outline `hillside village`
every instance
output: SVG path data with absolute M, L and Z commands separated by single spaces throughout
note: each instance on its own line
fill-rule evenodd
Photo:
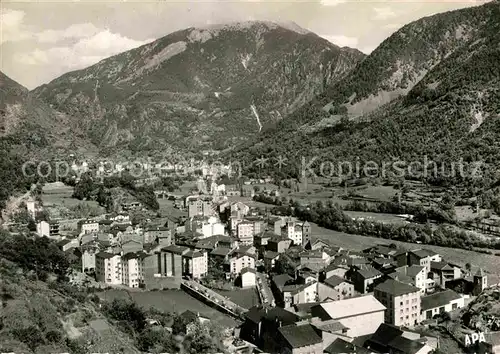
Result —
M 210 25 L 202 28 L 174 13 L 185 5 L 186 17 L 195 16 L 189 4 L 175 3 L 175 10 L 140 3 L 135 11 L 111 18 L 113 4 L 86 4 L 76 18 L 56 15 L 60 4 L 54 5 L 52 20 L 38 22 L 27 7 L 2 9 L 2 26 L 9 27 L 0 43 L 10 48 L 1 68 L 34 84 L 30 90 L 0 71 L 0 353 L 158 353 L 409 354 L 500 353 L 500 177 L 498 173 L 500 121 L 500 0 L 481 4 L 418 4 L 415 12 L 365 3 L 369 11 L 343 12 L 343 6 L 357 6 L 356 2 L 318 1 L 306 12 L 294 1 L 272 9 L 281 18 L 300 17 L 309 29 L 260 20 Z M 210 1 L 210 11 L 201 11 L 197 23 L 234 13 Z M 266 2 L 259 2 L 259 15 L 244 3 L 244 18 L 261 18 Z M 354 40 L 362 51 L 329 41 Z M 353 13 L 357 17 L 351 34 L 343 30 Z M 61 75 L 44 82 L 42 72 L 51 72 Z M 175 22 L 176 32 L 163 35 Z M 131 43 L 122 53 L 119 42 Z M 89 51 L 97 43 L 98 54 Z
M 392 244 L 382 244 L 357 252 L 311 236 L 312 225 L 292 217 L 272 215 L 270 211 L 248 205 L 240 201 L 231 201 L 231 196 L 255 196 L 255 189 L 231 188 L 215 183 L 211 171 L 204 171 L 196 183 L 197 192 L 181 197 L 176 196 L 174 206 L 188 214 L 185 218 L 153 218 L 135 224 L 131 215 L 144 207 L 137 201 L 123 204 L 120 212 L 77 221 L 72 232 L 60 230 L 58 221 L 38 221 L 35 228 L 38 236 L 57 240 L 60 249 L 78 259 L 81 266 L 73 277 L 73 283 L 92 287 L 126 289 L 133 291 L 151 291 L 165 289 L 181 289 L 192 296 L 239 320 L 241 325 L 234 330 L 244 344 L 239 350 L 292 353 L 390 353 L 419 354 L 440 352 L 439 336 L 426 334 L 425 329 L 450 320 L 485 291 L 494 288 L 483 269 L 472 272 L 469 265 L 452 263 L 424 246 L 405 249 Z M 224 283 L 245 289 L 255 288 L 261 304 L 246 309 L 218 293 L 213 283 Z M 465 334 L 456 338 L 465 352 L 467 345 L 475 351 L 483 353 L 498 353 L 500 339 L 500 318 L 494 317 L 487 320 L 491 330 L 482 343 L 465 343 Z M 26 203 L 27 211 L 34 217 L 44 207 L 31 200 Z M 266 191 L 267 195 L 279 196 L 279 190 Z M 169 192 L 156 191 L 156 197 L 161 198 Z

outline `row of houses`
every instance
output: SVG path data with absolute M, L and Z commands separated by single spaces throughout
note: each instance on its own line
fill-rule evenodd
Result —
M 320 240 L 308 244 L 305 250 L 290 246 L 282 252 L 274 252 L 269 256 L 275 263 L 268 263 L 272 268 L 278 262 L 295 260 L 294 274 L 275 274 L 271 279 L 271 287 L 276 299 L 276 307 L 254 307 L 246 314 L 241 334 L 243 338 L 253 343 L 266 352 L 293 353 L 381 353 L 426 354 L 438 348 L 438 338 L 421 336 L 411 328 L 447 313 L 464 307 L 466 296 L 445 287 L 458 279 L 471 282 L 473 295 L 477 295 L 487 287 L 487 276 L 480 269 L 469 279 L 461 268 L 444 260 L 439 254 L 425 249 L 405 250 L 383 245 L 372 247 L 361 252 L 354 252 L 337 247 L 333 247 Z M 267 259 L 268 249 L 262 256 Z M 433 282 L 431 288 L 426 278 Z

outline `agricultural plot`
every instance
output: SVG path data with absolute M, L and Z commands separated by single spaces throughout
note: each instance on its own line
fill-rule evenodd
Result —
M 408 249 L 426 248 L 438 253 L 447 261 L 453 263 L 463 266 L 469 262 L 472 266 L 472 271 L 474 272 L 481 268 L 488 273 L 488 283 L 493 284 L 500 282 L 500 257 L 498 256 L 479 253 L 468 250 L 442 247 L 429 245 L 422 245 L 384 239 L 344 233 L 331 230 L 320 227 L 312 223 L 312 239 L 321 239 L 327 241 L 332 245 L 339 246 L 343 248 L 359 251 L 378 244 L 389 244 L 393 243 L 400 247 Z

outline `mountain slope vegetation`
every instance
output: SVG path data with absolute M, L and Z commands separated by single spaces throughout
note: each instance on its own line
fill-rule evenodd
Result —
M 306 156 L 306 161 L 317 158 L 316 168 L 324 161 L 340 162 L 373 161 L 378 163 L 402 160 L 407 163 L 426 157 L 444 167 L 448 175 L 451 164 L 463 158 L 465 165 L 477 162 L 482 162 L 480 183 L 491 184 L 496 182 L 495 166 L 500 156 L 498 147 L 500 102 L 500 37 L 500 6 L 497 1 L 478 7 L 440 14 L 417 21 L 404 27 L 387 40 L 360 64 L 343 80 L 332 86 L 322 95 L 298 112 L 299 117 L 293 117 L 296 126 L 282 126 L 274 132 L 267 132 L 258 142 L 239 148 L 231 154 L 233 159 L 239 159 L 249 172 L 259 173 L 259 167 L 254 164 L 256 157 L 265 156 L 271 158 L 282 155 L 288 158 L 289 164 L 281 172 L 298 178 L 302 164 L 301 158 Z M 416 44 L 408 34 L 411 28 L 415 36 L 424 36 L 426 27 L 438 30 L 446 39 L 446 33 L 454 34 L 447 51 L 408 92 L 360 116 L 349 114 L 347 109 L 337 114 L 337 120 L 333 121 L 329 113 L 322 109 L 325 102 L 343 102 L 338 98 L 353 94 L 348 88 L 366 72 L 373 72 L 375 78 L 379 77 L 379 66 L 366 67 L 384 57 L 407 58 L 412 55 L 418 58 L 418 62 L 432 62 L 423 58 L 421 53 L 412 54 Z M 366 87 L 357 82 L 359 87 L 373 88 L 355 97 L 365 97 L 371 92 L 382 92 L 384 84 L 367 80 Z M 428 43 L 430 53 L 435 53 L 444 45 L 439 41 Z M 457 29 L 469 28 L 466 35 L 458 36 Z M 448 23 L 453 30 L 443 31 L 442 25 Z M 438 171 L 438 180 L 446 174 Z M 330 118 L 330 124 L 320 124 Z M 455 182 L 461 177 L 454 176 Z M 340 92 L 349 92 L 343 96 Z
M 282 121 L 287 121 L 287 116 L 322 92 L 328 86 L 345 76 L 365 55 L 351 48 L 340 48 L 312 33 L 297 27 L 284 26 L 269 22 L 252 21 L 225 25 L 217 25 L 204 28 L 191 28 L 173 33 L 143 46 L 104 60 L 86 69 L 66 74 L 34 90 L 34 94 L 59 110 L 78 118 L 78 124 L 101 149 L 116 150 L 123 147 L 135 152 L 173 148 L 177 151 L 219 150 L 239 144 Z
M 61 154 L 81 152 L 90 153 L 95 149 L 81 134 L 77 128 L 72 124 L 72 119 L 66 115 L 56 111 L 49 106 L 37 99 L 24 87 L 0 72 L 0 211 L 5 206 L 5 202 L 15 191 L 26 191 L 37 179 L 32 170 L 33 165 L 28 169 L 33 178 L 26 176 L 23 172 L 23 163 L 34 160 L 49 160 Z

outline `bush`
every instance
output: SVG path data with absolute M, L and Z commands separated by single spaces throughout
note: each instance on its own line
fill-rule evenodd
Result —
M 141 332 L 145 328 L 146 322 L 146 317 L 144 312 L 135 302 L 119 299 L 115 299 L 109 304 L 105 304 L 104 309 L 105 314 L 112 319 L 117 320 L 124 329 L 130 333 L 130 331 L 134 331 L 137 333 Z

